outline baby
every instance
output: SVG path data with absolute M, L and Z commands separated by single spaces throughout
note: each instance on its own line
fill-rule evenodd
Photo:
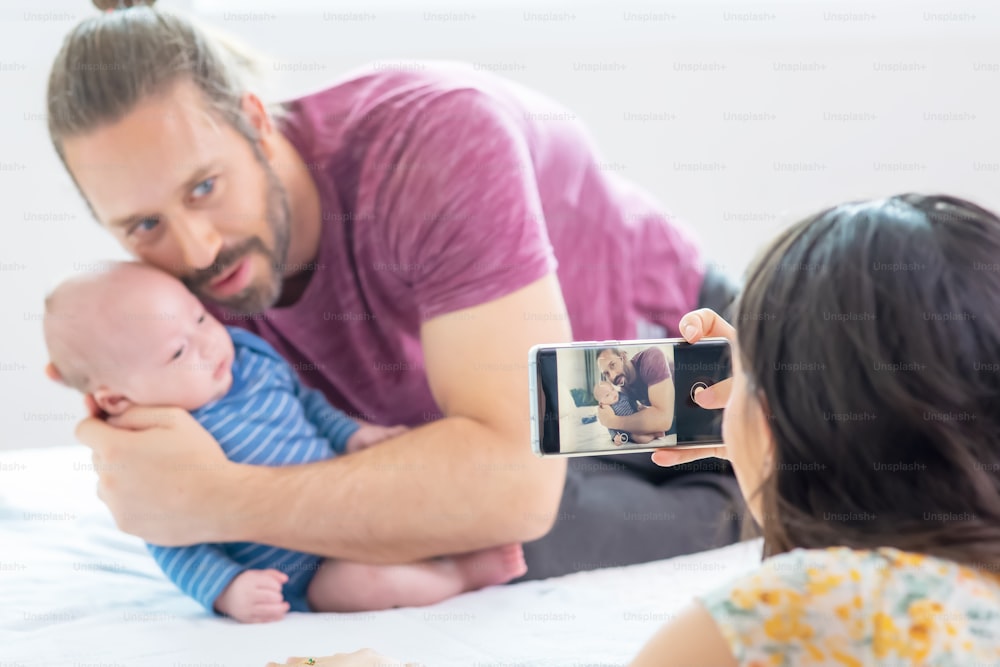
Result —
M 92 396 L 97 405 L 112 417 L 135 405 L 174 406 L 189 410 L 234 462 L 262 465 L 302 464 L 350 453 L 399 434 L 404 428 L 359 424 L 331 406 L 320 392 L 302 385 L 292 368 L 264 340 L 244 330 L 224 327 L 178 280 L 156 269 L 136 263 L 119 263 L 100 273 L 74 278 L 60 284 L 46 299 L 45 338 L 51 360 L 66 384 Z M 184 592 L 208 609 L 248 623 L 278 620 L 288 611 L 346 612 L 429 605 L 460 593 L 508 581 L 526 572 L 521 545 L 511 545 L 405 565 L 373 565 L 333 560 L 253 543 L 219 543 L 177 548 L 147 545 L 163 572 Z
M 600 404 L 610 406 L 616 416 L 625 416 L 635 414 L 637 410 L 627 396 L 619 390 L 617 386 L 607 381 L 601 381 L 596 384 L 593 390 L 594 397 Z M 626 443 L 631 442 L 638 444 L 647 444 L 660 437 L 664 436 L 664 432 L 659 432 L 640 434 L 633 434 L 625 431 L 614 429 L 608 429 L 613 441 L 616 446 L 621 446 Z

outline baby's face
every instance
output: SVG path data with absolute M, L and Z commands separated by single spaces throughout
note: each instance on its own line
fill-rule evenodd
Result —
M 115 284 L 110 292 L 112 299 L 105 299 L 104 313 L 95 313 L 96 330 L 93 334 L 94 359 L 104 359 L 105 372 L 100 374 L 99 381 L 109 392 L 123 396 L 129 404 L 178 407 L 193 410 L 223 396 L 232 385 L 231 367 L 234 355 L 232 340 L 222 324 L 208 313 L 199 301 L 177 279 L 163 275 L 142 275 L 127 284 Z
M 608 382 L 602 382 L 597 385 L 594 394 L 596 399 L 603 404 L 613 404 L 617 402 L 619 397 L 619 392 L 617 387 Z

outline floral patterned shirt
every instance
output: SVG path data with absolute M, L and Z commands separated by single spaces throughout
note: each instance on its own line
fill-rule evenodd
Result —
M 698 598 L 716 622 L 739 664 L 747 667 L 817 665 L 900 667 L 914 665 L 932 665 L 942 667 L 1000 666 L 1000 575 L 987 569 L 976 569 L 947 560 L 888 548 L 860 550 L 839 547 L 813 550 L 799 549 L 767 559 L 759 569 Z

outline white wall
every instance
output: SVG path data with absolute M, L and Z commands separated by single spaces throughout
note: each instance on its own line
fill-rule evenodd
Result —
M 1000 31 L 1000 10 L 995 2 L 658 2 L 563 2 L 444 0 L 434 3 L 196 0 L 161 1 L 162 5 L 185 8 L 273 55 L 276 96 L 305 90 L 372 59 L 437 58 L 462 60 L 500 71 L 565 103 L 590 125 L 604 151 L 606 164 L 644 185 L 696 229 L 718 264 L 733 275 L 741 272 L 753 250 L 779 227 L 812 210 L 841 200 L 880 196 L 907 190 L 949 191 L 1000 209 L 1000 57 L 995 40 Z M 0 320 L 3 330 L 0 357 L 0 449 L 68 443 L 81 409 L 79 398 L 44 381 L 40 313 L 44 289 L 57 276 L 102 258 L 123 256 L 93 222 L 47 142 L 44 115 L 44 88 L 49 64 L 66 29 L 93 11 L 86 0 L 0 0 L 0 77 L 5 101 L 0 112 L 0 186 L 6 211 L 0 227 Z M 632 120 L 639 113 L 657 120 Z

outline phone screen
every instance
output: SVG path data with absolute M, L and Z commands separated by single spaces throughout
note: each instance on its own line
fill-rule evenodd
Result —
M 694 403 L 693 396 L 698 387 L 708 387 L 730 376 L 730 347 L 725 339 L 710 339 L 691 344 L 678 340 L 653 341 L 544 347 L 537 348 L 535 359 L 536 379 L 536 451 L 542 455 L 591 455 L 653 450 L 657 448 L 703 446 L 721 443 L 721 410 L 707 410 Z

